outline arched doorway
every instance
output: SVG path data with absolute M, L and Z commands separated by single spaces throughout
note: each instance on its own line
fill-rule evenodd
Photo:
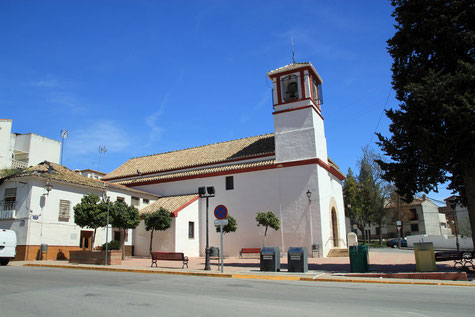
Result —
M 336 212 L 335 208 L 332 208 L 331 215 L 332 233 L 333 243 L 333 247 L 339 247 L 339 238 L 338 225 L 338 221 Z

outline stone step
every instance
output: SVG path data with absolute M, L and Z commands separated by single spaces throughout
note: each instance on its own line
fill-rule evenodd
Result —
M 348 249 L 346 248 L 333 248 L 335 249 L 331 249 L 328 254 L 327 257 L 347 257 L 349 256 Z

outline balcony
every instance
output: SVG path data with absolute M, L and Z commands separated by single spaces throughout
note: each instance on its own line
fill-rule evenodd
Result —
M 15 219 L 15 212 L 16 202 L 7 202 L 5 203 L 0 203 L 0 220 L 6 220 Z
M 28 167 L 28 163 L 26 162 L 15 160 L 13 158 L 12 162 L 12 166 L 10 167 L 15 168 L 26 168 Z

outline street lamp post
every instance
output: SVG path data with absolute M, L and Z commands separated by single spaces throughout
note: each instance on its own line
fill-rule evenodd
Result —
M 312 193 L 309 189 L 306 193 L 309 203 L 309 214 L 310 230 L 310 234 L 311 246 L 313 250 L 313 243 L 314 245 L 313 236 L 313 227 L 312 220 L 311 203 L 311 199 Z
M 104 202 L 107 202 L 107 208 L 106 227 L 105 248 L 105 264 L 107 267 L 108 263 L 108 238 L 109 220 L 109 212 L 110 202 L 110 198 L 111 197 L 107 196 L 107 186 L 105 183 L 105 190 L 103 193 L 102 197 Z
M 201 199 L 202 198 L 206 198 L 206 237 L 205 258 L 205 266 L 204 270 L 211 270 L 210 263 L 210 259 L 209 238 L 209 217 L 208 213 L 209 205 L 209 198 L 215 196 L 215 188 L 211 186 L 212 187 L 199 187 L 198 189 L 198 193 Z

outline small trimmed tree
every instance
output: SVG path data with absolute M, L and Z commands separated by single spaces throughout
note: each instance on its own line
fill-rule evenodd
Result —
M 170 228 L 172 222 L 171 218 L 170 213 L 167 209 L 161 207 L 152 213 L 144 214 L 143 217 L 145 223 L 146 231 L 151 231 L 150 242 L 150 253 L 152 252 L 153 234 L 155 230 L 164 231 Z
M 269 227 L 277 231 L 280 227 L 280 220 L 275 216 L 273 212 L 269 211 L 270 212 L 258 212 L 256 216 L 257 226 L 263 226 L 265 227 L 264 240 L 264 247 L 266 244 L 266 239 L 267 231 Z
M 92 194 L 88 194 L 82 198 L 80 203 L 73 207 L 74 213 L 74 222 L 82 228 L 87 227 L 95 230 L 94 231 L 92 238 L 91 248 L 93 248 L 95 240 L 97 228 L 104 227 L 106 226 L 107 218 L 107 205 L 103 202 L 100 199 L 97 195 Z
M 229 215 L 227 216 L 228 222 L 228 224 L 224 226 L 223 227 L 223 234 L 234 232 L 237 230 L 237 223 L 235 219 L 231 216 Z M 220 229 L 218 225 L 216 228 L 216 232 L 220 233 Z
M 125 260 L 125 248 L 124 243 L 125 231 L 128 229 L 135 229 L 141 221 L 138 210 L 134 207 L 128 205 L 121 201 L 117 201 L 110 205 L 110 214 L 112 219 L 110 222 L 113 227 L 121 229 L 121 238 L 120 240 L 122 252 L 122 259 Z

